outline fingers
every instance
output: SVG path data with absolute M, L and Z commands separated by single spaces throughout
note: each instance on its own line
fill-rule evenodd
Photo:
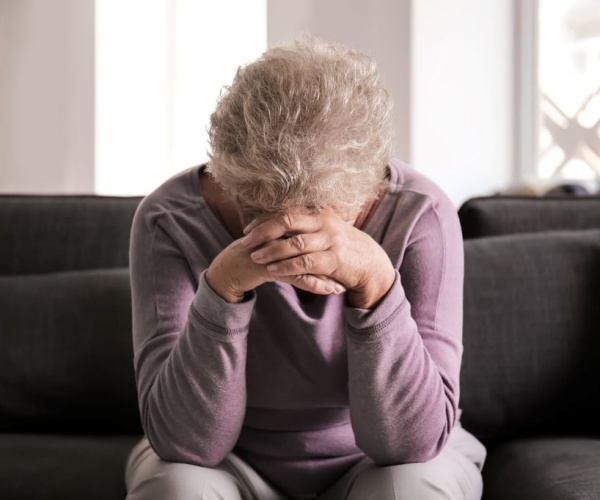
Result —
M 333 277 L 337 268 L 337 258 L 334 252 L 328 251 L 309 253 L 276 262 L 267 265 L 266 269 L 275 278 L 304 275 L 308 274 Z
M 288 283 L 298 288 L 315 294 L 321 295 L 342 294 L 347 290 L 343 285 L 328 277 L 311 275 L 297 275 L 299 276 L 284 277 L 280 277 L 277 281 Z
M 314 233 L 323 227 L 323 218 L 309 214 L 293 213 L 286 212 L 281 214 L 275 215 L 266 219 L 259 218 L 250 223 L 244 230 L 245 236 L 240 242 L 248 248 L 255 248 L 267 242 L 288 236 L 292 236 L 299 233 Z
M 282 238 L 269 242 L 262 247 L 252 252 L 250 255 L 253 261 L 259 264 L 266 264 L 298 256 L 309 253 L 313 253 L 328 250 L 331 246 L 329 235 L 322 233 L 299 233 L 287 238 Z
M 355 288 L 369 266 L 369 247 L 359 235 L 363 234 L 334 213 L 324 212 L 319 213 L 287 212 L 274 215 L 261 216 L 247 226 L 244 231 L 247 235 L 240 240 L 240 244 L 245 247 L 254 263 L 265 267 L 272 280 L 290 282 L 296 286 L 296 279 L 303 289 L 316 293 L 334 293 L 332 284 L 305 277 L 310 276 L 328 277 L 349 290 Z

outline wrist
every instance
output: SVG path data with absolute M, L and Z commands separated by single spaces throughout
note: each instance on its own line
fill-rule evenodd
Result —
M 390 268 L 383 272 L 380 271 L 371 275 L 371 279 L 367 279 L 364 285 L 347 291 L 347 301 L 350 306 L 355 308 L 373 310 L 387 294 L 391 288 L 396 278 L 396 274 L 395 270 L 390 263 Z
M 206 276 L 206 281 L 208 285 L 212 290 L 212 291 L 228 303 L 239 303 L 243 301 L 245 294 L 244 292 L 236 292 L 226 285 L 225 280 L 221 279 L 220 275 L 216 269 L 211 265 L 207 271 Z

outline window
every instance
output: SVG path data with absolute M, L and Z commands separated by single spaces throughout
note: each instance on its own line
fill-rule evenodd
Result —
M 137 195 L 149 193 L 168 177 L 188 167 L 199 164 L 207 159 L 208 140 L 206 128 L 222 87 L 231 81 L 238 66 L 259 56 L 266 47 L 266 0 L 222 0 L 218 2 L 203 2 L 196 0 L 129 0 L 125 2 L 95 2 L 95 194 Z
M 521 85 L 519 111 L 521 121 L 518 142 L 520 146 L 521 173 L 524 179 L 533 177 L 549 184 L 576 182 L 593 191 L 598 190 L 600 175 L 600 0 L 531 0 L 518 2 L 521 22 L 519 50 Z

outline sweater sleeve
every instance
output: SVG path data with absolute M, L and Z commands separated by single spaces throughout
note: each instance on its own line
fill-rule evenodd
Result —
M 143 202 L 133 222 L 130 250 L 133 326 L 134 361 L 142 426 L 154 450 L 162 459 L 210 467 L 215 466 L 232 450 L 242 427 L 246 403 L 245 369 L 247 333 L 255 299 L 252 293 L 241 304 L 229 304 L 213 292 L 204 279 L 205 269 L 198 277 L 194 275 L 184 254 L 162 225 L 164 219 L 145 210 Z
M 392 288 L 373 311 L 345 308 L 348 341 L 349 387 L 352 424 L 357 444 L 375 462 L 382 465 L 421 462 L 434 458 L 444 446 L 457 418 L 459 394 L 459 375 L 462 352 L 463 249 L 461 231 L 455 211 L 448 201 L 443 208 L 430 204 L 415 223 Z

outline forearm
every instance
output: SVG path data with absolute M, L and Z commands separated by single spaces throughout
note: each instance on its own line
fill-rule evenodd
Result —
M 220 462 L 234 446 L 242 425 L 246 403 L 245 367 L 246 363 L 247 330 L 252 308 L 252 303 L 227 304 L 211 291 L 202 277 L 197 294 L 189 310 L 186 326 L 164 360 L 155 354 L 161 351 L 158 346 L 153 347 L 138 375 L 138 385 L 142 388 L 140 402 L 143 426 L 150 442 L 161 458 L 211 467 Z
M 377 463 L 386 464 L 421 462 L 433 458 L 442 448 L 455 421 L 458 401 L 458 367 L 449 365 L 435 364 L 422 339 L 429 335 L 437 336 L 436 332 L 419 331 L 415 322 L 411 316 L 410 307 L 398 278 L 387 295 L 375 311 L 347 310 L 349 387 L 352 422 L 358 446 Z

